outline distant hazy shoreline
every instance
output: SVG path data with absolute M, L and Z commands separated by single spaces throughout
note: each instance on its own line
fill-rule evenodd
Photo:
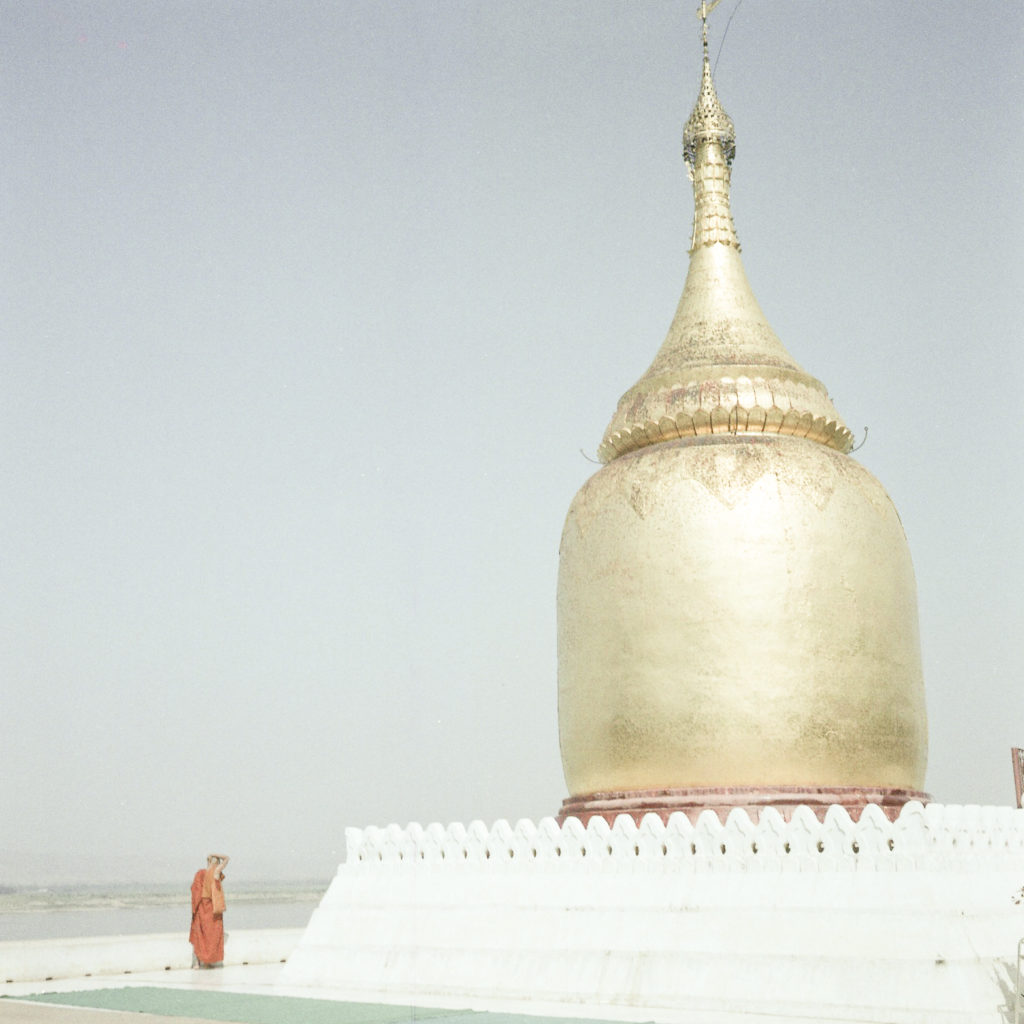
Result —
M 138 885 L 0 886 L 0 941 L 12 941 L 180 931 L 187 935 L 191 915 L 189 885 Z M 247 883 L 225 886 L 228 904 L 225 922 L 229 933 L 231 928 L 303 927 L 330 884 L 326 881 Z
M 108 909 L 123 909 L 164 906 L 188 901 L 191 879 L 180 885 L 156 884 L 150 886 L 133 884 L 111 885 L 0 886 L 0 914 L 57 911 Z M 246 904 L 318 900 L 327 889 L 328 880 L 301 882 L 239 883 L 236 887 L 226 881 L 225 888 L 233 903 Z

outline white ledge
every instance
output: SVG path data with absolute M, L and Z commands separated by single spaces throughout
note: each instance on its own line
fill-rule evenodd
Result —
M 187 969 L 191 964 L 192 950 L 185 933 L 177 932 L 1 942 L 0 947 L 0 985 L 16 982 L 52 980 Z M 286 960 L 298 943 L 303 933 L 302 929 L 283 929 L 231 930 L 225 944 L 225 965 L 278 963 Z

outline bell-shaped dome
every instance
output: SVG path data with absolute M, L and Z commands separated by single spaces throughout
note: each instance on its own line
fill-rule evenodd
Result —
M 684 154 L 693 179 L 695 211 L 688 280 L 667 337 L 647 372 L 621 400 L 599 451 L 606 465 L 582 486 L 569 509 L 561 540 L 558 593 L 559 740 L 569 795 L 562 816 L 698 812 L 704 808 L 812 805 L 819 814 L 837 802 L 854 812 L 872 801 L 892 812 L 909 799 L 923 799 L 927 733 L 913 568 L 899 515 L 878 480 L 848 455 L 852 439 L 821 384 L 794 361 L 766 321 L 744 274 L 728 198 L 735 132 L 715 93 L 706 46 L 700 94 L 684 134 Z

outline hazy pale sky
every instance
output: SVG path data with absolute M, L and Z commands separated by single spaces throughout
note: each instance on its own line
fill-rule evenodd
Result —
M 557 748 L 554 598 L 561 524 L 620 395 L 644 371 L 663 339 L 684 281 L 693 202 L 679 141 L 700 82 L 698 0 L 136 1 L 0 0 L 0 339 L 1 594 L 0 673 L 0 883 L 50 878 L 186 880 L 210 847 L 231 852 L 235 877 L 328 877 L 343 854 L 344 826 L 555 814 L 565 794 Z M 865 445 L 855 454 L 886 486 L 902 516 L 916 566 L 931 738 L 928 790 L 941 802 L 1011 803 L 1010 745 L 1024 745 L 1021 387 L 1024 6 L 1013 2 L 723 2 L 711 19 L 718 92 L 739 133 L 732 199 L 748 275 L 767 317 L 796 360 L 828 385 L 838 410 Z

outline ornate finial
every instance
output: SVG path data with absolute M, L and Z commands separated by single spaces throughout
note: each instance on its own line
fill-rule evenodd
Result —
M 702 0 L 698 13 L 702 20 L 704 57 L 700 95 L 683 132 L 684 154 L 694 189 L 694 218 L 687 283 L 665 342 L 644 376 L 622 398 L 597 452 L 604 463 L 645 446 L 676 438 L 714 434 L 778 434 L 804 437 L 845 453 L 853 446 L 852 434 L 839 417 L 823 385 L 797 365 L 767 322 L 746 279 L 730 207 L 731 164 L 735 151 L 735 128 L 716 97 L 708 53 L 707 16 L 721 0 Z
M 733 123 L 720 104 L 714 87 L 708 51 L 707 16 L 721 0 L 715 0 L 710 4 L 703 0 L 697 13 L 702 18 L 703 48 L 703 67 L 701 88 L 695 107 L 684 128 L 684 156 L 692 179 L 697 160 L 697 153 L 701 143 L 714 141 L 720 144 L 727 164 L 731 164 L 735 151 L 735 132 Z
M 708 58 L 708 53 L 707 17 L 722 0 L 712 0 L 709 6 L 706 0 L 702 0 L 700 8 L 696 12 L 698 17 L 702 18 L 703 47 L 705 60 Z
M 698 13 L 702 19 L 703 41 L 703 61 L 702 80 L 697 102 L 684 128 L 683 141 L 684 156 L 689 176 L 694 185 L 695 209 L 691 253 L 700 246 L 719 243 L 739 248 L 730 210 L 729 197 L 730 168 L 735 152 L 735 132 L 733 123 L 720 104 L 714 86 L 708 53 L 707 32 L 707 16 L 720 0 L 709 3 L 703 0 Z

